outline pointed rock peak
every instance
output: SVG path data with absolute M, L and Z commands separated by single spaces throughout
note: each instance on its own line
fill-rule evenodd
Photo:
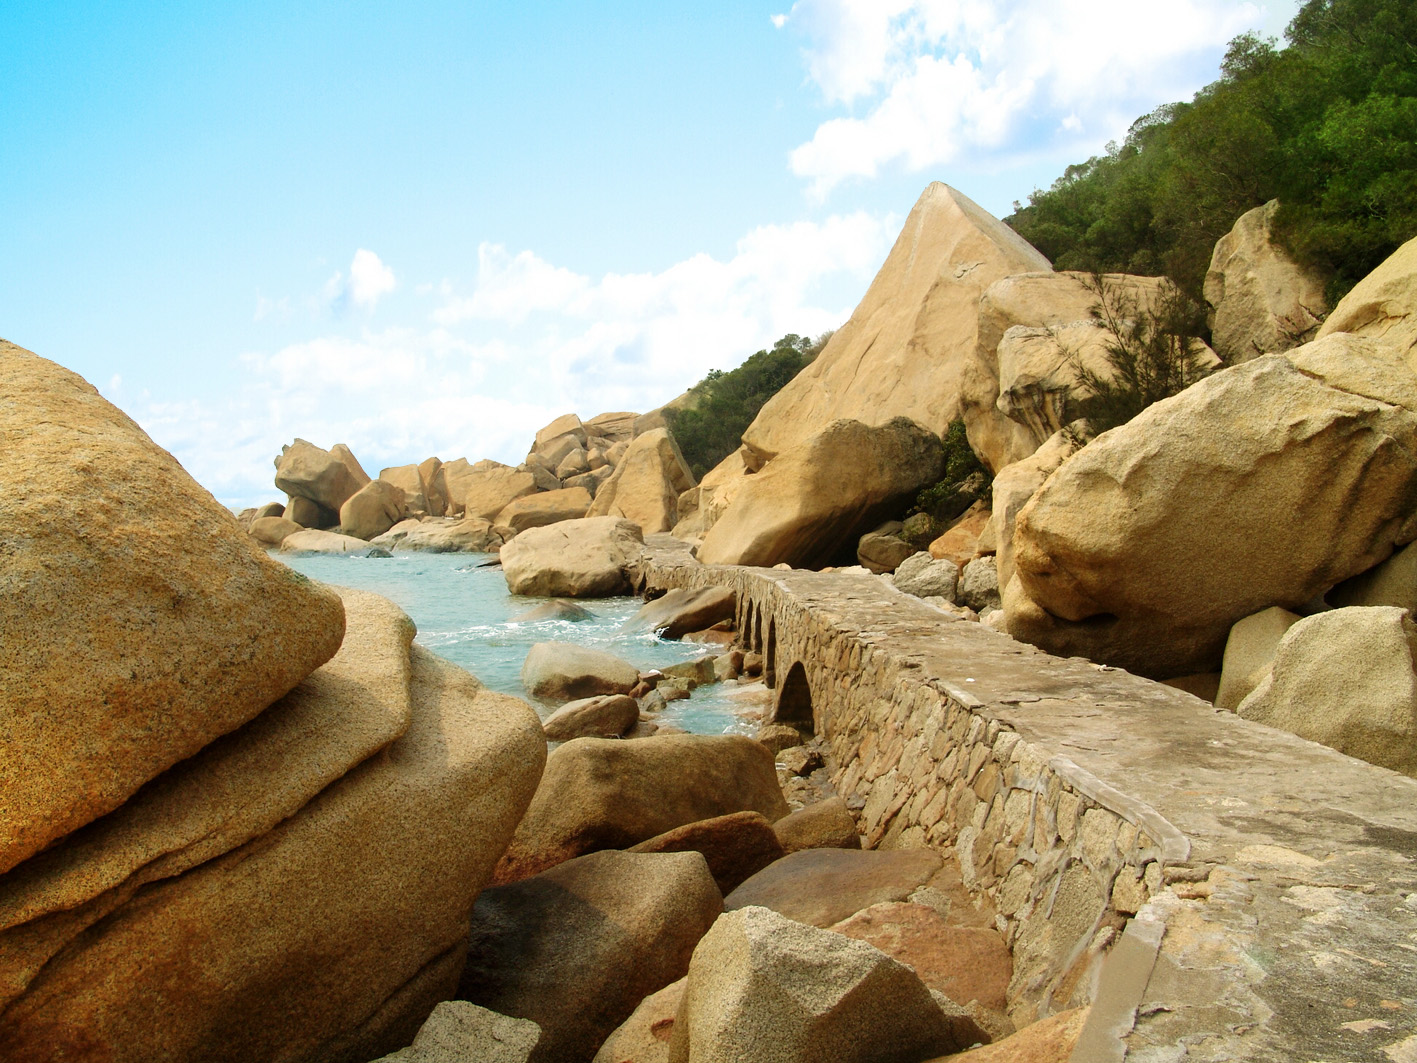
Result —
M 1003 257 L 1010 273 L 1019 272 L 1052 271 L 1052 266 L 1048 259 L 1015 231 L 960 191 L 936 180 L 924 189 L 908 217 L 902 236 L 913 229 L 955 234 L 956 243 L 961 242 L 968 231 L 973 230 L 995 247 L 998 255 Z M 968 262 L 958 262 L 958 266 L 967 270 Z

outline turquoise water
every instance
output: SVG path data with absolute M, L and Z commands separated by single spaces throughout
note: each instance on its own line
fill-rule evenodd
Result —
M 644 603 L 633 597 L 586 600 L 580 602 L 595 618 L 578 622 L 550 621 L 513 623 L 510 618 L 546 600 L 510 595 L 500 567 L 479 567 L 492 558 L 484 554 L 438 554 L 406 553 L 386 559 L 337 556 L 276 557 L 315 580 L 379 593 L 399 605 L 417 624 L 419 644 L 470 671 L 491 689 L 531 700 L 521 685 L 520 668 L 532 644 L 545 641 L 574 642 L 612 653 L 645 671 L 719 652 L 717 648 L 664 640 L 646 632 L 623 634 L 618 630 Z M 697 733 L 754 733 L 755 728 L 733 712 L 745 703 L 728 695 L 744 689 L 734 684 L 715 684 L 697 689 L 690 699 L 672 702 L 655 720 Z M 544 717 L 551 707 L 536 705 Z

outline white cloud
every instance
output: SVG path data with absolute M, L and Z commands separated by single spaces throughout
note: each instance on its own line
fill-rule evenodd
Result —
M 484 242 L 478 248 L 478 282 L 472 297 L 451 299 L 434 314 L 437 322 L 447 325 L 470 319 L 494 320 L 517 324 L 536 311 L 561 309 L 589 289 L 588 279 L 567 269 L 553 266 L 527 250 L 511 256 L 502 245 Z
M 395 290 L 397 283 L 392 269 L 385 265 L 375 252 L 362 248 L 357 250 L 350 264 L 348 276 L 338 271 L 327 281 L 324 290 L 325 301 L 337 314 L 351 305 L 371 311 L 382 296 Z M 267 301 L 261 299 L 258 303 L 258 321 L 270 308 L 263 306 Z
M 807 71 L 827 102 L 855 110 L 821 123 L 811 140 L 791 152 L 791 168 L 821 197 L 845 178 L 873 176 L 892 163 L 913 172 L 956 162 L 986 163 L 989 158 L 1034 147 L 1054 135 L 1098 145 L 1124 131 L 1133 119 L 1162 103 L 1185 97 L 1213 78 L 1223 45 L 1237 34 L 1262 23 L 1263 6 L 1229 0 L 991 0 L 798 0 L 785 23 L 805 36 Z

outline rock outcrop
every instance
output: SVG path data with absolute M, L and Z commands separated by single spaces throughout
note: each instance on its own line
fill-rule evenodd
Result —
M 433 518 L 392 529 L 384 535 L 376 537 L 373 542 L 394 552 L 423 552 L 430 553 L 473 552 L 496 553 L 503 544 L 503 534 L 488 521 L 475 517 L 460 519 L 453 518 Z
M 519 533 L 534 528 L 586 517 L 592 502 L 591 494 L 582 487 L 577 487 L 541 492 L 524 496 L 508 504 L 495 518 L 494 525 L 508 527 Z
M 443 471 L 451 513 L 463 512 L 467 517 L 475 517 L 491 521 L 512 502 L 537 490 L 534 475 L 494 461 L 484 460 L 470 465 L 462 458 L 444 465 Z
M 509 591 L 520 595 L 575 598 L 604 597 L 628 593 L 631 585 L 629 572 L 644 550 L 644 542 L 639 527 L 632 522 L 616 518 L 600 517 L 565 521 L 520 533 L 501 549 L 503 572 Z
M 315 555 L 342 555 L 368 557 L 389 557 L 389 551 L 380 546 L 355 537 L 334 532 L 309 529 L 304 530 L 285 536 L 280 543 L 279 553 L 296 556 Z
M 363 472 L 346 447 L 339 453 L 326 451 L 298 437 L 293 443 L 282 448 L 282 453 L 276 460 L 275 485 L 293 498 L 301 498 L 314 503 L 327 512 L 337 514 L 344 503 L 368 481 L 367 477 L 361 480 L 359 474 Z
M 886 902 L 906 900 L 915 890 L 927 884 L 944 864 L 940 854 L 930 849 L 888 851 L 815 848 L 794 852 L 750 878 L 724 900 L 728 911 L 753 906 L 768 908 L 798 922 L 820 927 L 831 927 L 867 907 Z
M 766 817 L 756 811 L 745 811 L 683 825 L 633 846 L 630 851 L 651 853 L 668 852 L 696 852 L 702 855 L 720 891 L 727 895 L 744 881 L 786 854 L 775 833 L 773 825 Z
M 673 589 L 658 598 L 646 603 L 635 615 L 622 626 L 622 631 L 651 631 L 666 639 L 677 639 L 688 633 L 705 629 L 723 621 L 731 621 L 735 615 L 736 595 L 730 588 L 711 587 L 694 591 Z
M 565 741 L 580 737 L 620 737 L 632 729 L 639 719 L 639 707 L 635 699 L 623 694 L 593 696 L 566 703 L 544 721 L 543 728 L 548 741 Z
M 371 540 L 386 532 L 405 517 L 406 511 L 405 497 L 403 489 L 384 480 L 372 480 L 349 498 L 340 509 L 340 526 L 343 533 L 360 539 Z
M 1372 339 L 1398 352 L 1417 371 L 1417 237 L 1403 245 L 1350 291 L 1331 312 L 1317 334 L 1319 339 L 1341 333 L 1348 333 Z
M 623 517 L 638 523 L 645 535 L 670 531 L 678 521 L 678 497 L 696 484 L 677 444 L 667 428 L 655 428 L 635 438 L 610 477 L 599 489 L 586 515 Z
M 604 695 L 627 694 L 639 681 L 638 669 L 626 662 L 608 653 L 573 643 L 561 642 L 542 642 L 534 644 L 528 652 L 521 670 L 521 679 L 525 688 L 535 696 L 557 701 L 563 701 Z

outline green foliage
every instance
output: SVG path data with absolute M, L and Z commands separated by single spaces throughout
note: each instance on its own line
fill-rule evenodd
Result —
M 1241 213 L 1277 197 L 1281 202 L 1275 233 L 1293 254 L 1331 276 L 1330 297 L 1337 298 L 1417 230 L 1417 5 L 1410 0 L 1306 0 L 1286 31 L 1287 49 L 1248 33 L 1231 42 L 1219 78 L 1187 103 L 1169 104 L 1135 122 L 1122 145 L 1110 144 L 1106 154 L 1068 168 L 1049 190 L 1036 192 L 1006 220 L 1063 269 L 1170 275 L 1185 293 L 1198 300 L 1213 246 Z
M 987 490 L 992 479 L 983 464 L 968 443 L 965 422 L 958 419 L 949 425 L 942 437 L 945 455 L 945 467 L 942 480 L 921 490 L 910 513 L 928 515 L 935 523 L 943 524 L 962 512 Z
M 831 334 L 827 333 L 815 340 L 793 334 L 782 337 L 769 349 L 756 352 L 737 368 L 729 371 L 713 370 L 691 390 L 692 406 L 681 410 L 665 410 L 665 418 L 695 478 L 700 478 L 741 445 L 742 435 L 765 403 L 811 362 L 825 345 Z

